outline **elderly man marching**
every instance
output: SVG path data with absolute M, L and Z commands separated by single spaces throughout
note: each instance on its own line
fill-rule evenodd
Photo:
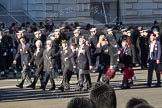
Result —
M 36 48 L 32 57 L 29 63 L 28 64 L 30 67 L 32 63 L 33 63 L 36 68 L 35 75 L 34 74 L 34 79 L 31 85 L 27 86 L 27 88 L 30 88 L 35 89 L 36 84 L 39 78 L 40 78 L 41 86 L 40 88 L 44 87 L 43 86 L 43 63 L 40 63 L 41 57 L 42 59 L 44 48 L 43 50 L 42 41 L 41 40 L 37 40 L 35 43 Z
M 42 89 L 45 91 L 47 83 L 48 83 L 48 82 L 50 78 L 51 85 L 51 89 L 50 87 L 49 91 L 54 90 L 55 90 L 55 86 L 56 88 L 54 80 L 55 76 L 56 78 L 56 73 L 55 73 L 56 71 L 54 65 L 56 61 L 56 57 L 58 56 L 59 52 L 54 51 L 56 50 L 54 46 L 53 48 L 52 41 L 53 40 L 47 40 L 46 43 L 46 47 L 43 53 L 43 56 L 40 63 L 41 65 L 43 62 L 43 70 L 45 73 L 44 79 L 43 81 L 43 85 Z
M 90 52 L 89 48 L 86 44 L 86 42 L 84 37 L 85 36 L 79 38 L 79 47 L 78 52 L 77 61 L 79 72 L 79 86 L 78 90 L 80 90 L 87 91 L 91 86 L 91 84 L 90 71 L 88 71 L 92 69 L 92 66 Z
M 21 82 L 17 85 L 16 86 L 20 88 L 23 88 L 23 85 L 26 78 L 27 80 L 30 84 L 32 83 L 29 71 L 29 67 L 28 64 L 31 58 L 31 45 L 28 43 L 26 41 L 24 37 L 21 37 L 20 39 L 20 43 L 18 47 L 17 53 L 13 62 L 13 64 L 15 64 L 18 62 L 16 61 L 20 55 L 21 57 L 21 64 L 23 68 L 22 71 L 22 78 Z
M 158 68 L 157 68 L 160 62 L 161 51 L 161 47 L 160 43 L 156 38 L 156 34 L 151 34 L 150 37 L 150 43 L 149 48 L 150 46 L 149 51 L 149 64 L 148 73 L 147 86 L 150 87 L 151 87 L 152 81 L 153 72 L 154 68 L 156 72 L 157 84 L 154 86 L 156 87 L 160 87 L 161 85 L 160 72 L 158 70 Z
M 64 59 L 67 58 L 72 52 L 72 51 L 68 45 L 67 41 L 66 40 L 62 40 L 62 47 L 60 49 L 61 57 L 61 61 L 62 65 L 60 66 L 62 66 L 63 76 L 62 82 L 60 87 L 58 88 L 63 91 L 65 88 L 65 90 L 69 90 L 70 88 L 70 80 L 72 76 L 73 72 L 73 69 L 72 58 L 68 59 Z

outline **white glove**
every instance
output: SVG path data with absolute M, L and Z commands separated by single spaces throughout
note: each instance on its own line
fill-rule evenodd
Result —
M 3 55 L 4 56 L 8 55 L 7 54 L 6 51 Z
M 10 48 L 10 52 L 13 52 L 14 51 L 13 47 L 11 50 Z

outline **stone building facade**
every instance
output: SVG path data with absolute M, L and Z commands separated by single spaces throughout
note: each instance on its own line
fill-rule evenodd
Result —
M 75 21 L 87 23 L 100 24 L 111 23 L 115 23 L 117 18 L 117 0 L 0 0 L 0 4 L 4 6 L 9 12 L 20 12 L 22 11 L 26 13 L 34 19 L 34 20 L 39 21 L 45 20 L 49 18 L 53 18 L 56 21 L 66 21 L 70 22 L 71 21 Z M 160 21 L 162 17 L 162 0 L 119 0 L 120 5 L 119 9 L 120 13 L 120 21 L 121 21 L 125 24 L 146 24 L 151 23 L 155 20 L 156 20 Z
M 41 21 L 39 20 L 45 19 L 52 18 L 56 21 L 66 21 L 70 22 L 71 21 L 75 21 L 89 23 L 93 23 L 97 24 L 102 23 L 106 23 L 105 16 L 105 14 L 108 15 L 107 20 L 108 18 L 109 22 L 114 20 L 116 16 L 116 0 L 28 0 L 28 4 L 26 1 L 22 4 L 24 4 L 24 10 L 27 10 L 29 14 L 33 16 L 35 19 Z M 103 6 L 103 2 L 104 4 L 104 9 Z M 104 12 L 105 9 L 105 13 Z
M 162 17 L 162 0 L 121 0 L 121 14 L 123 18 L 122 18 L 124 23 L 129 24 L 144 24 L 153 23 L 154 20 L 161 21 Z

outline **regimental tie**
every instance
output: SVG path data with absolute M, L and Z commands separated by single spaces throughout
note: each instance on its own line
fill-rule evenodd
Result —
M 124 55 L 124 48 L 121 50 L 120 57 L 123 57 Z

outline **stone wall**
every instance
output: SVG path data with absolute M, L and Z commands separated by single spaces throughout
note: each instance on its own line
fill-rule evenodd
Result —
M 75 21 L 87 23 L 105 23 L 105 19 L 103 14 L 103 10 L 101 1 L 103 1 L 105 3 L 112 3 L 111 5 L 107 4 L 105 4 L 106 11 L 109 16 L 108 15 L 108 20 L 111 22 L 116 16 L 116 0 L 77 0 L 28 0 L 28 4 L 26 0 L 24 0 L 23 6 L 24 8 L 24 10 L 28 11 L 29 14 L 38 21 L 44 20 L 47 18 L 54 18 L 55 21 Z M 99 6 L 98 7 L 94 9 L 93 4 L 94 3 L 95 3 Z M 97 15 L 93 16 L 91 15 L 95 13 Z
M 9 12 L 19 11 L 23 9 L 22 4 L 22 0 L 0 0 L 0 4 L 4 6 Z
M 162 17 L 162 0 L 123 0 L 119 1 L 121 2 L 121 12 L 122 10 L 121 14 L 123 17 L 123 22 L 126 24 L 148 24 L 153 23 L 154 20 L 161 21 Z
M 42 20 L 48 18 L 54 18 L 56 20 L 73 20 L 79 17 L 81 18 L 82 17 L 85 19 L 90 17 L 90 10 L 89 12 L 90 4 L 90 0 L 34 0 L 28 0 L 28 12 L 34 18 L 38 20 Z M 24 4 L 24 9 L 27 10 L 27 4 L 25 1 Z
M 0 4 L 2 4 L 9 12 L 16 11 L 24 11 L 24 10 L 32 16 L 30 17 L 32 17 L 38 21 L 43 20 L 47 18 L 53 18 L 57 21 L 76 21 L 88 23 L 94 23 L 93 19 L 99 21 L 97 22 L 105 23 L 105 18 L 103 13 L 101 1 L 108 4 L 105 5 L 107 17 L 109 22 L 113 22 L 116 16 L 116 2 L 117 0 L 0 0 Z M 119 0 L 120 1 L 120 5 L 121 21 L 125 24 L 149 24 L 153 23 L 154 20 L 161 21 L 162 17 L 162 0 Z M 93 7 L 98 5 L 98 11 L 97 8 Z M 97 5 L 93 5 L 96 4 L 98 4 Z
M 115 19 L 116 15 L 116 1 L 118 0 L 0 0 L 0 3 L 10 12 L 14 12 L 20 11 L 24 12 L 28 14 L 34 19 L 37 21 L 40 21 L 45 20 L 48 18 L 52 18 L 56 21 L 76 21 L 86 23 L 105 23 L 105 18 L 103 9 L 102 4 L 102 2 L 104 2 L 108 21 L 111 22 Z

